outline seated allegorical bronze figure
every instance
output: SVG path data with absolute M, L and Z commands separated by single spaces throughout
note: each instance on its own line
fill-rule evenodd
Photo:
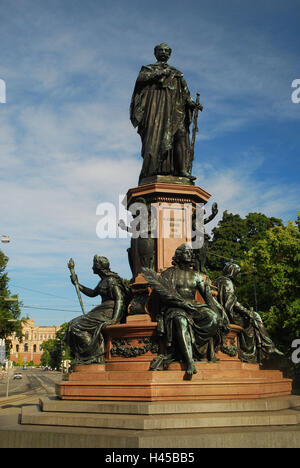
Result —
M 193 250 L 187 243 L 177 248 L 173 260 L 173 265 L 160 275 L 148 269 L 143 269 L 144 276 L 160 299 L 161 308 L 156 317 L 158 324 L 157 331 L 163 338 L 166 354 L 154 359 L 151 365 L 151 370 L 161 370 L 167 368 L 168 361 L 181 360 L 185 362 L 187 366 L 186 374 L 190 377 L 196 372 L 195 361 L 205 358 L 214 362 L 215 358 L 214 350 L 223 343 L 223 337 L 229 333 L 229 323 L 227 317 L 219 303 L 215 300 L 210 290 L 209 279 L 193 268 Z M 205 300 L 204 304 L 196 302 L 195 298 L 197 289 Z M 209 352 L 203 349 L 213 338 L 214 343 Z
M 241 326 L 244 329 L 239 333 L 238 340 L 238 347 L 239 357 L 243 362 L 260 363 L 272 354 L 283 355 L 275 346 L 268 334 L 258 313 L 252 310 L 249 310 L 239 303 L 235 291 L 234 283 L 241 271 L 240 266 L 235 263 L 228 263 L 223 270 L 223 276 L 218 277 L 213 283 L 218 289 L 218 300 L 224 308 L 231 323 Z
M 69 322 L 64 339 L 70 348 L 71 352 L 75 359 L 74 364 L 85 364 L 100 363 L 104 362 L 105 346 L 102 331 L 106 326 L 115 324 L 120 322 L 125 315 L 130 297 L 130 292 L 123 280 L 118 274 L 111 271 L 109 262 L 107 258 L 95 255 L 93 263 L 93 272 L 100 276 L 101 280 L 98 284 L 95 289 L 90 289 L 78 283 L 80 291 L 89 297 L 95 297 L 100 295 L 102 299 L 102 303 L 86 314 L 73 319 Z M 71 276 L 71 280 L 74 285 L 74 277 Z

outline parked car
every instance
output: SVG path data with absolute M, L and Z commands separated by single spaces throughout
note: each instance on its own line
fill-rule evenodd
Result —
M 22 379 L 22 377 L 23 377 L 21 373 L 15 373 L 13 376 L 13 380 L 18 379 Z

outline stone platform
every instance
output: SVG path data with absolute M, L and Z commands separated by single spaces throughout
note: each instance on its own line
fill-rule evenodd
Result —
M 56 384 L 56 393 L 59 398 L 65 400 L 78 400 L 165 401 L 241 399 L 245 398 L 249 399 L 291 395 L 292 380 L 283 378 L 281 371 L 274 370 L 263 370 L 256 364 L 242 363 L 235 352 L 233 356 L 221 352 L 217 354 L 218 362 L 209 362 L 205 361 L 195 363 L 197 373 L 187 380 L 185 365 L 179 362 L 172 363 L 166 371 L 150 371 L 149 367 L 153 358 L 157 357 L 159 350 L 156 334 L 156 322 L 152 322 L 149 315 L 127 316 L 127 323 L 110 326 L 105 329 L 107 354 L 105 364 L 99 364 L 75 366 L 68 380 Z M 228 350 L 233 349 L 236 344 L 236 337 L 241 327 L 231 324 L 231 330 L 227 337 Z
M 280 371 L 268 370 L 261 370 L 258 365 L 227 360 L 214 363 L 203 362 L 196 363 L 197 373 L 190 380 L 186 380 L 184 365 L 179 363 L 171 364 L 168 371 L 149 371 L 149 362 L 117 363 L 111 363 L 104 365 L 78 366 L 75 372 L 70 375 L 69 381 L 62 381 L 56 385 L 57 397 L 66 400 L 99 400 L 148 401 L 213 400 L 231 399 L 260 398 L 289 395 L 291 391 L 292 380 L 283 378 Z
M 156 403 L 101 402 L 68 402 L 51 399 L 41 399 L 39 407 L 23 407 L 21 424 L 30 424 L 77 427 L 87 427 L 113 429 L 153 430 L 224 427 L 237 427 L 287 425 L 298 425 L 300 421 L 300 408 L 294 409 L 300 406 L 300 397 L 284 397 L 286 398 L 275 399 L 228 401 L 207 401 L 197 402 L 193 401 L 176 403 L 172 402 Z
M 42 398 L 37 406 L 23 406 L 19 425 L 16 420 L 10 425 L 0 427 L 0 447 L 15 448 L 110 448 L 127 449 L 154 448 L 169 449 L 224 448 L 300 448 L 300 396 L 281 397 L 239 400 L 211 400 L 175 402 L 132 402 L 94 401 L 62 401 L 55 398 Z

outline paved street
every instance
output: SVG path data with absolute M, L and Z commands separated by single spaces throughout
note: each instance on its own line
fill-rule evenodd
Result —
M 10 379 L 9 388 L 9 399 L 6 398 L 6 380 L 0 380 L 0 426 L 5 424 L 6 419 L 5 416 L 18 415 L 23 404 L 32 405 L 38 404 L 40 396 L 51 395 L 55 395 L 55 382 L 61 381 L 62 377 L 61 372 L 51 371 L 45 371 L 41 369 L 36 369 L 20 370 L 16 369 L 12 374 L 19 372 L 22 373 L 23 378 L 19 380 Z
M 37 393 L 42 392 L 54 393 L 55 383 L 61 380 L 61 373 L 54 371 L 45 371 L 41 369 L 30 369 L 26 370 L 21 369 L 21 370 L 16 369 L 12 373 L 9 384 L 9 396 L 17 395 L 21 393 L 35 392 Z M 4 380 L 0 380 L 0 398 L 5 397 L 6 393 L 6 379 Z M 12 376 L 16 373 L 21 373 L 23 378 L 19 380 L 13 380 Z

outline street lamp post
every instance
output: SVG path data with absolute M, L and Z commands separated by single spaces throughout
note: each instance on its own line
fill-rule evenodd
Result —
M 8 397 L 9 393 L 9 383 L 11 372 L 11 363 L 10 359 L 5 359 L 6 369 L 7 373 L 6 384 L 6 398 Z M 16 319 L 7 319 L 8 322 L 18 322 L 18 320 Z M 1 345 L 2 343 L 2 348 L 4 344 L 4 353 L 5 351 L 5 340 L 2 340 Z
M 10 369 L 10 360 L 6 360 L 7 372 L 6 391 L 6 397 L 8 397 L 9 391 L 9 387 Z M 1 243 L 9 243 L 10 241 L 10 237 L 6 235 L 1 234 L 0 237 Z M 12 301 L 10 302 L 18 301 L 18 298 L 6 297 L 4 297 L 4 301 Z M 13 322 L 18 321 L 15 319 L 8 319 L 9 322 Z
M 11 361 L 9 360 L 7 360 L 7 373 L 6 390 L 6 398 L 8 398 L 9 394 L 9 383 L 11 375 Z
M 9 387 L 10 373 L 11 375 L 10 368 L 10 364 L 11 364 L 10 360 L 6 358 L 6 344 L 4 339 L 1 339 L 0 342 L 0 349 L 1 353 L 0 359 L 0 363 L 3 364 L 5 363 L 6 371 L 6 398 L 8 397 L 9 393 Z

